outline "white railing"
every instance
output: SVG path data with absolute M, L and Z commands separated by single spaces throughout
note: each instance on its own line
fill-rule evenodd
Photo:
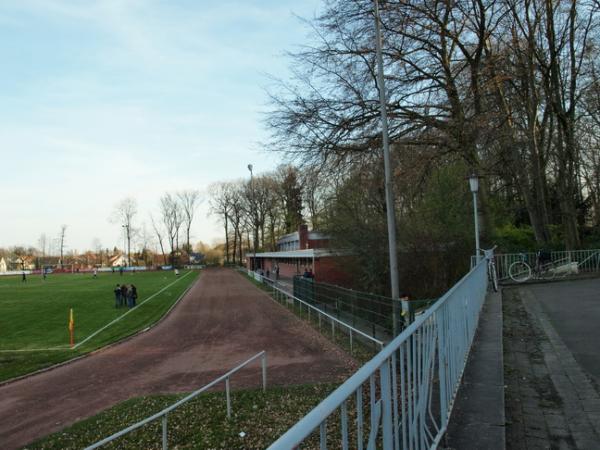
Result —
M 589 250 L 555 251 L 550 252 L 551 261 L 556 265 L 570 266 L 575 263 L 577 264 L 577 269 L 572 271 L 573 273 L 592 272 L 600 272 L 600 249 L 593 249 Z M 496 268 L 500 280 L 505 280 L 510 278 L 509 273 L 510 266 L 515 262 L 524 260 L 533 268 L 535 265 L 537 256 L 535 252 L 522 252 L 520 253 L 507 253 L 494 255 Z M 473 255 L 471 259 L 472 266 L 476 263 Z
M 351 449 L 435 449 L 444 435 L 477 326 L 480 311 L 485 299 L 487 288 L 487 265 L 482 260 L 477 266 L 370 361 L 268 448 L 272 450 L 287 450 L 295 448 L 303 442 L 312 447 L 318 444 L 311 439 L 318 440 L 321 449 L 334 448 Z M 328 436 L 327 428 L 334 420 L 339 422 L 340 433 Z
M 90 450 L 98 448 L 135 430 L 151 422 L 160 418 L 162 419 L 162 450 L 168 450 L 168 422 L 167 417 L 170 412 L 204 392 L 220 382 L 225 381 L 227 413 L 227 417 L 230 418 L 232 408 L 231 404 L 230 385 L 230 377 L 235 373 L 257 359 L 261 357 L 262 377 L 262 383 L 263 393 L 266 389 L 267 377 L 266 368 L 266 351 L 261 351 L 225 374 L 170 406 L 155 414 L 108 437 L 85 448 L 85 450 Z
M 368 344 L 372 344 L 377 350 L 381 350 L 384 346 L 384 342 L 350 325 L 315 306 L 295 296 L 287 291 L 276 281 L 261 275 L 251 270 L 240 269 L 240 271 L 260 282 L 271 289 L 272 298 L 281 303 L 288 306 L 297 307 L 301 315 L 306 309 L 307 318 L 310 322 L 314 317 L 318 322 L 319 330 L 326 326 L 331 328 L 331 336 L 335 337 L 336 330 L 341 331 L 348 336 L 350 352 L 354 353 L 354 339 L 357 338 Z

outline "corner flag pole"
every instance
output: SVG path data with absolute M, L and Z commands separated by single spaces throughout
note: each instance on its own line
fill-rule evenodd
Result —
M 74 344 L 74 327 L 75 329 L 74 320 L 73 310 L 71 307 L 70 311 L 68 329 L 69 327 L 70 337 L 70 347 L 73 348 Z

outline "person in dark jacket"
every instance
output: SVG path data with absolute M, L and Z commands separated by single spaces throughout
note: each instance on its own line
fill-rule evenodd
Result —
M 138 296 L 137 293 L 137 288 L 134 286 L 136 285 L 131 284 L 130 288 L 131 294 L 132 303 L 132 307 L 135 307 L 136 305 L 136 301 Z
M 118 308 L 123 305 L 122 304 L 121 287 L 119 284 L 117 284 L 114 290 L 115 300 L 115 307 Z
M 121 285 L 121 303 L 124 307 L 125 306 L 127 299 L 127 293 L 128 291 L 127 286 L 128 285 L 125 284 Z

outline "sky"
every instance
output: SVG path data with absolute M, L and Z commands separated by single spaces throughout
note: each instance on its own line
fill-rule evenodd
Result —
M 122 226 L 108 221 L 116 204 L 126 196 L 136 199 L 139 211 L 135 223 L 150 228 L 149 213 L 157 213 L 159 198 L 166 192 L 195 188 L 205 193 L 192 230 L 192 240 L 212 243 L 223 235 L 218 219 L 208 216 L 207 187 L 214 182 L 250 177 L 247 165 L 252 162 L 255 174 L 271 170 L 281 163 L 278 155 L 264 151 L 259 144 L 269 136 L 263 121 L 269 103 L 264 89 L 270 85 L 269 75 L 282 78 L 289 77 L 289 61 L 283 53 L 308 43 L 310 31 L 297 16 L 310 19 L 317 13 L 321 0 L 219 0 L 1 0 L 0 9 L 0 247 L 37 244 L 42 232 L 51 240 L 58 236 L 62 223 L 67 225 L 66 250 L 91 250 L 95 238 L 106 248 L 122 247 Z

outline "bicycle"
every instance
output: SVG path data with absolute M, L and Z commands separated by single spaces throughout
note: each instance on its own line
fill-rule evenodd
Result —
M 498 292 L 498 277 L 495 263 L 494 252 L 497 246 L 495 246 L 489 250 L 481 249 L 487 262 L 488 286 L 491 286 L 494 292 Z
M 532 269 L 531 265 L 527 263 L 525 254 L 520 254 L 520 260 L 513 262 L 509 267 L 509 275 L 512 280 L 518 283 L 522 283 L 531 279 L 550 280 L 555 278 L 557 273 L 556 269 L 556 265 L 553 261 L 546 262 L 541 258 L 541 254 L 539 251 L 536 257 L 536 263 L 534 268 Z

